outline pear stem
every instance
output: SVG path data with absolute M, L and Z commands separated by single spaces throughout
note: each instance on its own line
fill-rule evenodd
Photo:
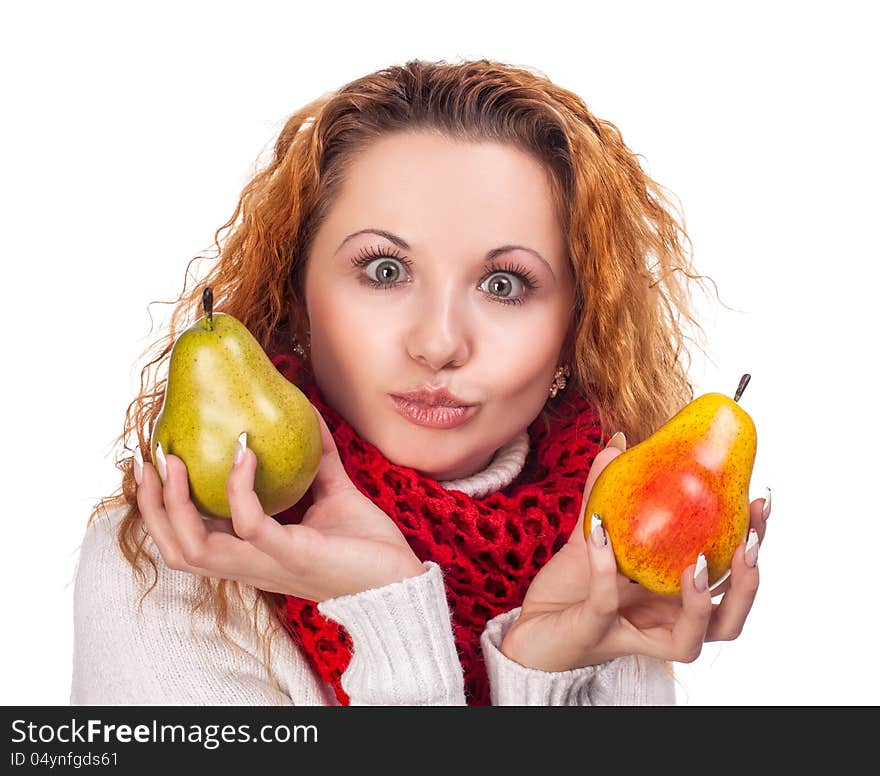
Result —
M 750 374 L 746 373 L 741 378 L 737 389 L 733 397 L 734 401 L 738 402 L 741 396 L 744 391 L 750 380 Z
M 207 317 L 207 325 L 208 331 L 213 331 L 214 328 L 213 323 L 213 294 L 212 287 L 208 286 L 204 289 L 202 300 L 204 312 Z

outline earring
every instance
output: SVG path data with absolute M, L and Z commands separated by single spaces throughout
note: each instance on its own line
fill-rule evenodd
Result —
M 567 381 L 571 374 L 569 366 L 567 364 L 557 368 L 549 391 L 550 398 L 555 398 L 558 392 L 562 390 L 566 387 Z
M 308 331 L 306 335 L 306 341 L 304 348 L 295 337 L 293 340 L 293 347 L 295 352 L 302 358 L 306 358 L 310 349 L 310 336 Z

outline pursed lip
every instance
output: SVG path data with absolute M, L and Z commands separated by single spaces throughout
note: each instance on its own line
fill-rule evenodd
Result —
M 422 386 L 414 390 L 392 394 L 392 396 L 411 402 L 420 404 L 431 407 L 441 406 L 444 407 L 469 407 L 473 405 L 453 394 L 444 387 Z

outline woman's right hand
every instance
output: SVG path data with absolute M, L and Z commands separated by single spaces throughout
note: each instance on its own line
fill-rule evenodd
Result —
M 356 488 L 344 469 L 334 439 L 319 411 L 315 409 L 321 429 L 323 453 L 312 487 L 313 503 L 299 524 L 283 525 L 265 513 L 253 488 L 257 462 L 255 453 L 248 448 L 228 476 L 226 490 L 232 514 L 232 521 L 203 517 L 190 499 L 187 472 L 182 458 L 169 454 L 165 456 L 166 476 L 163 483 L 154 467 L 144 462 L 136 497 L 145 528 L 152 537 L 168 567 L 204 576 L 237 580 L 267 591 L 288 594 L 317 602 L 382 586 L 424 573 L 425 569 L 394 522 Z

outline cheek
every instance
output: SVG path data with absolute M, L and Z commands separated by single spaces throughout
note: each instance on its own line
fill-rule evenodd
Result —
M 313 345 L 332 351 L 349 349 L 356 342 L 360 343 L 369 338 L 375 327 L 369 326 L 368 316 L 359 303 L 358 294 L 351 291 L 342 278 L 334 280 L 316 279 L 307 286 L 308 294 L 307 298 Z
M 549 388 L 556 368 L 561 338 L 554 332 L 547 331 L 546 324 L 542 327 L 509 325 L 496 331 L 490 340 L 481 343 L 482 356 L 480 361 L 493 376 L 490 387 L 491 398 L 496 401 L 495 411 L 501 413 L 519 408 L 526 412 L 533 410 L 538 411 L 549 395 Z
M 312 331 L 311 341 L 312 357 L 316 375 L 326 395 L 335 395 L 338 401 L 351 409 L 357 397 L 372 398 L 372 388 L 384 386 L 388 381 L 388 357 L 397 335 L 390 327 L 394 323 L 377 314 L 376 306 L 365 305 L 356 295 L 331 289 L 316 289 L 309 308 Z M 358 386 L 361 390 L 352 390 L 350 386 Z
M 496 385 L 496 391 L 493 398 L 500 401 L 498 408 L 502 412 L 507 408 L 533 406 L 537 406 L 543 403 L 549 394 L 549 387 L 555 366 L 544 360 L 533 359 L 521 351 L 517 356 L 517 360 L 507 368 L 500 372 Z
M 564 329 L 556 324 L 545 315 L 540 316 L 518 317 L 513 315 L 496 321 L 483 328 L 483 335 L 480 340 L 481 349 L 485 350 L 488 358 L 494 353 L 507 364 L 518 366 L 517 372 L 524 375 L 528 373 L 534 375 L 546 369 L 548 364 L 557 360 L 564 335 Z

